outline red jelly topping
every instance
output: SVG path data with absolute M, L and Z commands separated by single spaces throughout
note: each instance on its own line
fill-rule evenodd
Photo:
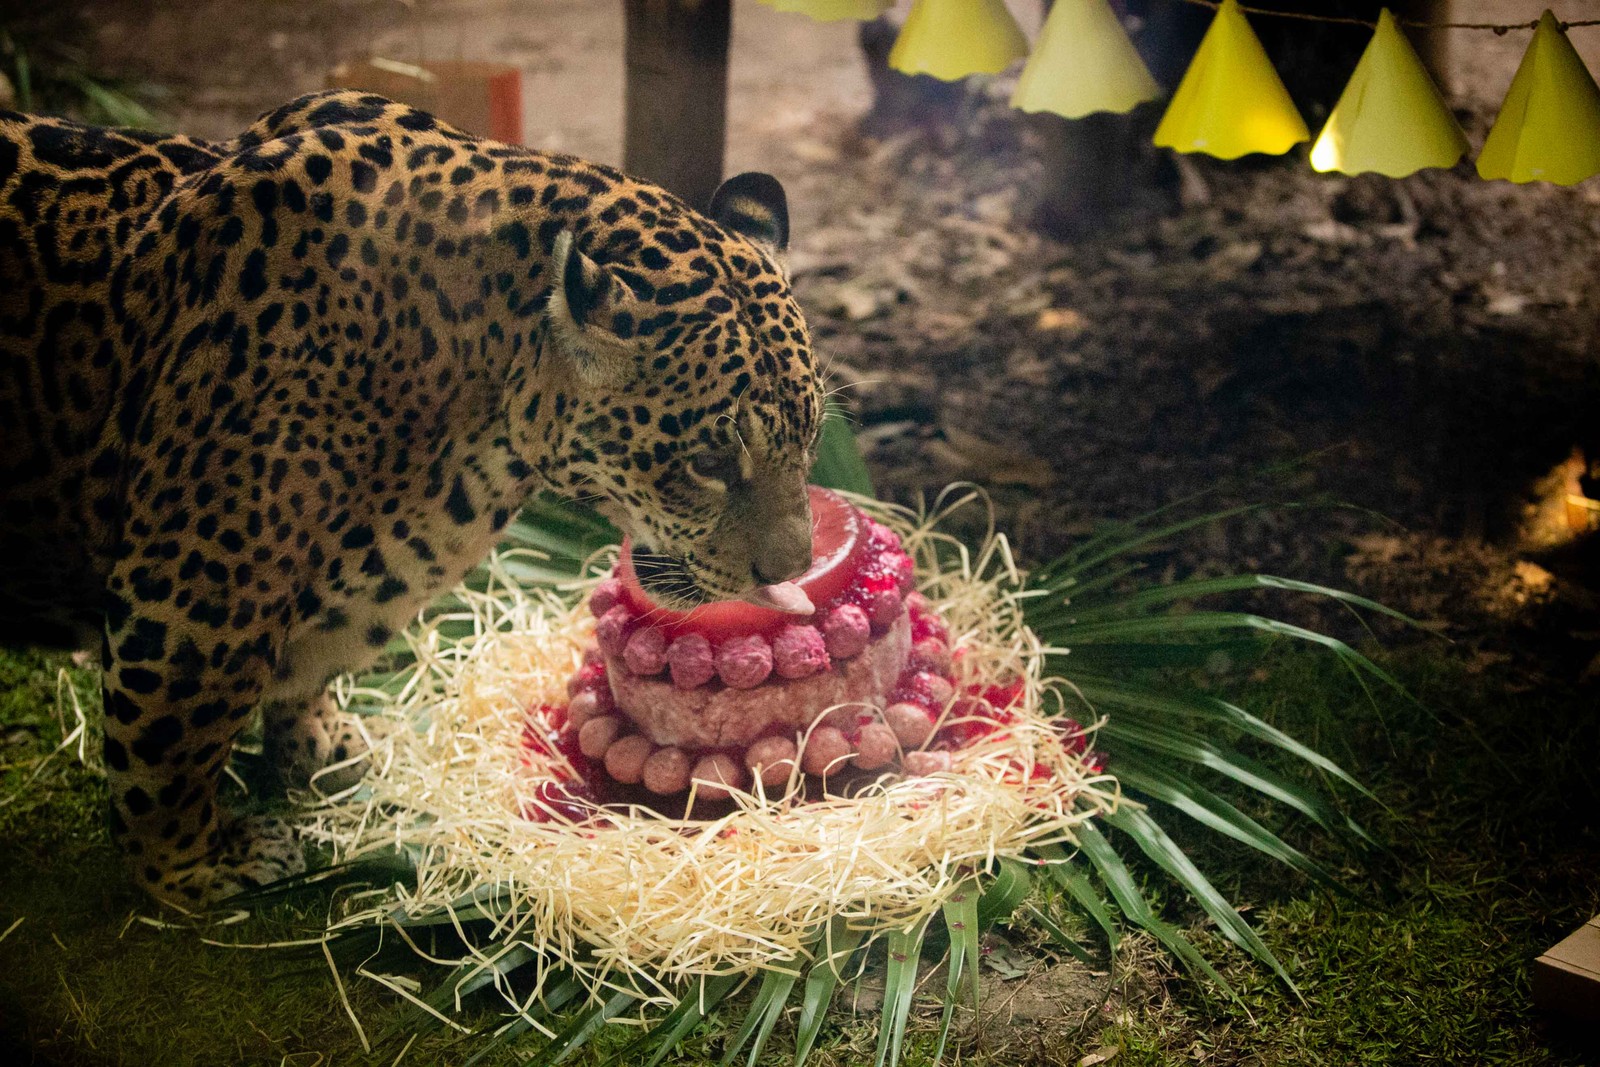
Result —
M 868 549 L 867 520 L 855 507 L 834 492 L 814 486 L 809 487 L 813 545 L 813 565 L 797 582 L 819 610 L 830 605 L 847 591 L 862 569 L 862 556 Z M 621 579 L 624 600 L 636 615 L 647 615 L 652 626 L 662 627 L 669 636 L 696 632 L 718 643 L 724 638 L 759 633 L 769 635 L 801 618 L 735 600 L 706 604 L 685 613 L 670 611 L 654 604 L 640 585 L 632 565 L 630 540 L 624 539 L 616 573 Z

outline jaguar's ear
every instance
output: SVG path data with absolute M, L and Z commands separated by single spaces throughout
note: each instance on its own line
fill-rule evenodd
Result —
M 780 182 L 772 175 L 760 172 L 747 172 L 730 178 L 721 184 L 711 198 L 707 214 L 721 226 L 738 233 L 776 255 L 786 250 L 789 238 L 789 224 L 785 191 Z
M 578 375 L 590 384 L 598 384 L 616 375 L 626 358 L 626 343 L 614 330 L 615 317 L 627 291 L 619 280 L 576 248 L 572 231 L 564 230 L 556 236 L 552 251 L 552 286 L 546 312 L 548 331 L 558 351 L 572 362 Z

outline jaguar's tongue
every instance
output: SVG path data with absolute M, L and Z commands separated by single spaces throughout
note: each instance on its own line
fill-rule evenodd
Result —
M 787 614 L 800 615 L 808 615 L 814 612 L 815 608 L 808 596 L 796 582 L 784 582 L 777 584 L 758 587 L 741 598 L 745 602 Z

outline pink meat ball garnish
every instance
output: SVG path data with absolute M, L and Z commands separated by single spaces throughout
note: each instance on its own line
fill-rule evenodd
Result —
M 864 770 L 875 770 L 890 764 L 899 752 L 898 738 L 894 730 L 884 723 L 870 723 L 861 727 L 857 745 L 858 751 L 854 761 L 857 767 Z
M 589 609 L 596 618 L 603 616 L 622 600 L 623 588 L 620 579 L 613 577 L 606 577 L 592 590 L 589 600 Z
M 666 636 L 659 628 L 647 627 L 636 631 L 628 638 L 621 655 L 630 672 L 638 676 L 654 676 L 666 668 L 668 643 Z
M 950 701 L 954 694 L 954 687 L 947 678 L 927 671 L 913 670 L 902 675 L 899 684 L 891 694 L 891 699 L 897 701 L 908 701 L 919 704 L 931 711 L 941 711 Z
M 724 753 L 713 753 L 702 757 L 695 763 L 690 775 L 699 797 L 709 800 L 727 799 L 732 790 L 743 788 L 748 779 L 748 771 L 731 756 Z
M 854 754 L 854 748 L 841 730 L 829 725 L 813 729 L 806 742 L 802 755 L 802 767 L 809 774 L 820 776 L 843 769 L 844 763 Z
M 608 687 L 602 687 L 582 690 L 573 696 L 568 707 L 568 723 L 575 729 L 580 729 L 588 722 L 598 717 L 607 715 L 614 710 L 614 701 Z
M 596 642 L 607 655 L 614 656 L 621 654 L 633 628 L 634 618 L 630 610 L 625 606 L 619 604 L 609 609 L 598 621 L 595 631 Z
M 912 593 L 906 598 L 911 624 L 912 638 L 914 642 L 930 638 L 935 638 L 949 645 L 949 632 L 947 624 L 932 610 L 926 599 L 917 593 Z
M 895 589 L 884 589 L 873 593 L 868 597 L 865 606 L 866 611 L 873 635 L 880 635 L 888 630 L 898 618 L 902 609 L 902 595 Z
M 901 745 L 909 750 L 924 744 L 933 733 L 933 721 L 928 712 L 918 704 L 906 702 L 897 702 L 889 705 L 883 712 L 885 723 L 892 731 Z
M 621 784 L 635 784 L 640 781 L 645 763 L 656 746 L 647 738 L 637 733 L 616 740 L 606 749 L 604 755 L 605 769 L 610 777 Z
M 716 674 L 715 659 L 709 640 L 701 634 L 688 633 L 675 638 L 668 647 L 666 655 L 674 686 L 679 689 L 689 690 L 707 684 Z
M 901 543 L 899 537 L 888 527 L 874 520 L 868 519 L 868 530 L 869 544 L 873 549 L 881 550 L 898 549 Z
M 896 579 L 897 587 L 901 593 L 910 593 L 915 587 L 916 581 L 914 564 L 910 556 L 902 552 L 884 553 L 885 569 Z
M 842 604 L 830 611 L 822 622 L 821 630 L 823 634 L 826 650 L 831 658 L 837 660 L 853 658 L 865 650 L 871 638 L 870 626 L 866 613 L 859 607 L 852 604 Z
M 793 770 L 798 749 L 792 738 L 773 736 L 759 739 L 752 743 L 745 753 L 745 765 L 768 787 L 780 787 L 787 783 Z
M 948 646 L 936 637 L 927 637 L 915 643 L 910 652 L 907 665 L 909 669 L 946 677 L 953 668 L 953 660 Z
M 583 755 L 591 759 L 603 759 L 622 729 L 622 720 L 616 716 L 601 716 L 585 722 L 578 731 L 578 746 Z
M 761 685 L 773 671 L 773 651 L 771 645 L 760 634 L 751 634 L 728 639 L 717 648 L 715 656 L 717 674 L 728 687 L 739 689 L 749 689 Z
M 666 746 L 656 750 L 645 760 L 641 772 L 641 779 L 648 790 L 661 795 L 680 793 L 688 787 L 691 763 L 690 757 L 681 749 L 674 746 Z
M 905 769 L 910 775 L 921 776 L 951 770 L 952 758 L 950 752 L 938 751 L 920 751 L 907 753 L 904 762 Z
M 806 624 L 793 624 L 783 627 L 773 639 L 772 652 L 775 669 L 781 677 L 791 679 L 804 678 L 829 669 L 829 658 L 823 634 L 814 626 Z

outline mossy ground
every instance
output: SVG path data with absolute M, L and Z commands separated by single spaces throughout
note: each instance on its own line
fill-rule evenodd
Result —
M 1162 817 L 1234 899 L 1249 903 L 1269 945 L 1288 964 L 1305 998 L 1299 1001 L 1200 927 L 1193 931 L 1239 991 L 1237 1001 L 1171 971 L 1146 945 L 1132 938 L 1111 974 L 1075 973 L 1061 989 L 1047 985 L 1052 969 L 1025 930 L 997 944 L 986 1000 L 1005 1025 L 971 1028 L 957 1052 L 966 1063 L 1069 1062 L 1114 1047 L 1122 1063 L 1397 1064 L 1576 1064 L 1593 1061 L 1574 1035 L 1548 1029 L 1529 1007 L 1530 960 L 1600 908 L 1600 725 L 1590 695 L 1541 679 L 1536 686 L 1498 669 L 1476 672 L 1440 643 L 1385 658 L 1422 703 L 1380 695 L 1374 705 L 1338 667 L 1305 652 L 1274 654 L 1265 670 L 1227 683 L 1253 707 L 1358 771 L 1388 806 L 1360 812 L 1386 849 L 1341 872 L 1357 893 L 1345 899 L 1321 894 L 1249 852 Z M 0 659 L 0 927 L 0 1046 L 15 1046 L 24 1062 L 137 1065 L 394 1063 L 404 1043 L 365 1053 L 320 955 L 217 947 L 201 939 L 255 944 L 302 936 L 317 926 L 327 901 L 308 897 L 276 906 L 239 924 L 203 931 L 150 925 L 150 909 L 124 880 L 103 828 L 103 785 L 66 755 L 49 756 L 62 735 L 55 709 L 58 672 L 67 668 L 86 692 L 94 679 L 61 656 L 13 652 Z M 875 1014 L 841 1015 L 814 1063 L 871 1062 Z M 347 974 L 344 987 L 369 1036 L 404 1017 L 402 1002 L 374 984 Z M 725 1007 L 680 1050 L 680 1063 L 716 1058 L 737 1007 Z M 462 1063 L 471 1051 L 436 1031 L 412 1042 L 399 1063 Z M 1014 984 L 1042 976 L 1059 1012 L 1017 1016 Z M 931 1051 L 933 1024 L 926 1016 L 915 1026 L 905 1063 L 922 1064 Z M 579 1059 L 601 1061 L 627 1034 L 595 1042 Z M 783 1063 L 788 1045 L 779 1033 L 765 1059 Z

